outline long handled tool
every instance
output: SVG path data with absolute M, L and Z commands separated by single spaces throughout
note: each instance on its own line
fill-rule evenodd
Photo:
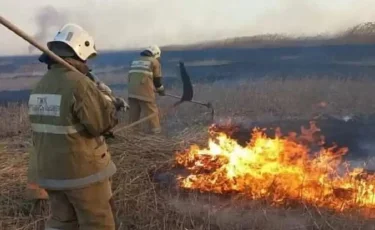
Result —
M 191 103 L 200 105 L 210 108 L 211 103 L 210 102 L 206 103 L 192 100 L 189 100 L 191 101 L 187 101 Z M 172 98 L 181 99 L 181 96 L 178 96 L 166 93 L 165 96 L 171 97 Z
M 177 95 L 167 94 L 168 93 L 164 94 L 169 97 L 179 99 L 182 101 L 190 102 L 191 103 L 201 105 L 206 107 L 209 109 L 211 109 L 211 118 L 213 121 L 214 117 L 214 109 L 211 103 L 210 102 L 206 103 L 192 100 L 193 96 L 193 88 L 190 79 L 190 77 L 186 78 L 182 78 L 184 92 L 188 92 L 191 94 L 182 95 L 182 97 L 176 96 Z M 181 77 L 184 76 L 189 76 L 183 62 L 180 62 L 180 73 Z
M 212 107 L 208 105 L 212 103 L 205 103 L 192 100 L 194 94 L 192 84 L 190 80 L 190 76 L 189 78 L 182 78 L 183 86 L 183 91 L 185 92 L 189 92 L 189 94 L 183 94 L 182 97 L 170 94 L 166 94 L 164 95 L 174 98 L 182 100 L 180 101 L 185 101 L 200 105 L 202 105 L 208 107 Z M 187 76 L 189 75 L 183 62 L 180 62 L 180 75 L 183 76 Z
M 208 102 L 207 103 L 191 100 L 190 101 L 186 101 L 188 102 L 199 105 L 201 105 L 208 108 L 209 109 L 211 109 L 211 116 L 213 120 L 214 117 L 214 113 L 215 113 L 214 109 L 212 105 L 212 103 Z M 180 97 L 178 96 L 166 93 L 165 95 L 172 98 L 180 99 Z

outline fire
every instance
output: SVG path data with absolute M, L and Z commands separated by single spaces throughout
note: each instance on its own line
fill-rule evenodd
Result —
M 295 201 L 319 207 L 323 207 L 339 211 L 352 208 L 361 208 L 370 209 L 375 208 L 374 190 L 375 180 L 373 175 L 366 174 L 364 169 L 358 168 L 350 168 L 349 163 L 343 160 L 343 156 L 347 153 L 348 149 L 334 146 L 329 148 L 323 147 L 325 137 L 314 135 L 320 131 L 314 123 L 310 123 L 310 129 L 301 128 L 301 136 L 294 133 L 284 137 L 278 128 L 274 138 L 267 137 L 264 131 L 258 128 L 253 130 L 251 139 L 246 146 L 242 146 L 229 136 L 228 132 L 220 132 L 210 129 L 211 136 L 207 148 L 201 148 L 196 145 L 192 146 L 187 150 L 176 155 L 176 164 L 187 169 L 190 175 L 178 177 L 179 184 L 182 188 L 222 194 L 229 193 L 239 193 L 251 199 L 264 199 L 270 201 L 275 205 L 288 205 Z

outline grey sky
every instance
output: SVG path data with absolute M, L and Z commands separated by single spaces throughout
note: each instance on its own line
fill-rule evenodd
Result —
M 230 0 L 94 0 L 0 0 L 0 14 L 10 20 L 30 34 L 34 35 L 38 32 L 37 15 L 41 8 L 51 6 L 59 12 L 59 14 L 50 16 L 45 21 L 49 29 L 46 37 L 51 39 L 61 23 L 72 22 L 80 24 L 93 34 L 97 42 L 98 49 L 119 49 L 140 47 L 155 43 L 160 45 L 171 44 L 181 44 L 237 36 L 242 36 L 266 33 L 311 34 L 323 32 L 335 32 L 362 22 L 375 21 L 375 0 L 369 0 Z M 28 44 L 3 27 L 0 27 L 0 55 L 19 54 L 28 54 Z

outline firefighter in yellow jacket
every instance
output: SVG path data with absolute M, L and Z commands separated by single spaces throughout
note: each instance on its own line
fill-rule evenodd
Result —
M 25 191 L 25 198 L 29 200 L 34 200 L 36 205 L 41 204 L 37 201 L 44 200 L 48 200 L 48 195 L 45 189 L 40 188 L 40 187 L 36 182 L 36 159 L 35 154 L 34 154 L 32 149 L 30 149 L 29 152 L 29 162 L 27 174 L 28 180 Z M 89 78 L 97 83 L 97 88 L 103 92 L 107 97 L 112 96 L 112 90 L 106 85 L 102 82 L 92 76 L 92 72 L 89 72 L 87 75 Z M 39 58 L 39 61 L 43 63 L 48 62 L 49 58 L 44 52 Z M 129 109 L 129 105 L 125 103 L 125 107 L 124 109 L 125 111 Z M 52 68 L 50 67 L 52 66 L 48 65 L 48 69 Z
M 143 116 L 147 116 L 153 113 L 158 113 L 158 109 L 155 96 L 155 90 L 161 97 L 165 95 L 164 87 L 161 81 L 162 77 L 161 64 L 160 65 L 161 49 L 155 45 L 149 47 L 140 53 L 140 57 L 132 62 L 128 75 L 128 100 L 130 108 L 129 111 L 129 124 L 138 121 Z M 159 118 L 159 116 L 154 116 L 149 122 L 149 129 L 152 133 L 156 134 L 161 132 L 161 128 Z
M 47 191 L 51 206 L 51 216 L 46 225 L 46 230 L 115 230 L 115 224 L 110 201 L 112 196 L 110 178 L 116 171 L 116 167 L 112 161 L 105 142 L 103 135 L 114 127 L 118 122 L 116 113 L 127 104 L 123 99 L 106 97 L 104 93 L 98 89 L 96 84 L 87 77 L 70 70 L 48 58 L 44 61 L 50 68 L 32 91 L 29 100 L 29 115 L 32 131 L 32 141 L 36 160 L 37 176 L 36 183 Z M 68 24 L 60 29 L 53 41 L 48 43 L 49 49 L 64 59 L 85 75 L 90 71 L 85 62 L 97 54 L 93 38 L 79 26 L 74 24 Z

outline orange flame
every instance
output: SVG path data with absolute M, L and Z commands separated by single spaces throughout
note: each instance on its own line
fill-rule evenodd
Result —
M 358 168 L 351 169 L 348 163 L 341 158 L 347 153 L 348 148 L 338 148 L 334 146 L 330 148 L 323 148 L 324 138 L 321 138 L 314 142 L 312 138 L 316 132 L 320 131 L 314 123 L 310 123 L 310 129 L 301 128 L 302 134 L 298 137 L 295 133 L 283 138 L 279 129 L 276 131 L 276 138 L 268 138 L 262 129 L 257 128 L 253 130 L 252 137 L 248 144 L 244 147 L 240 145 L 223 132 L 218 133 L 210 129 L 211 135 L 207 148 L 202 149 L 195 144 L 187 150 L 176 155 L 176 164 L 184 167 L 190 172 L 188 176 L 179 176 L 179 185 L 183 188 L 222 194 L 233 192 L 240 193 L 251 199 L 267 199 L 276 205 L 287 204 L 293 201 L 297 201 L 310 204 L 319 207 L 325 207 L 338 211 L 342 211 L 349 208 L 375 208 L 374 190 L 375 180 L 374 176 L 366 174 L 364 169 Z M 319 148 L 313 154 L 311 148 L 315 144 Z

